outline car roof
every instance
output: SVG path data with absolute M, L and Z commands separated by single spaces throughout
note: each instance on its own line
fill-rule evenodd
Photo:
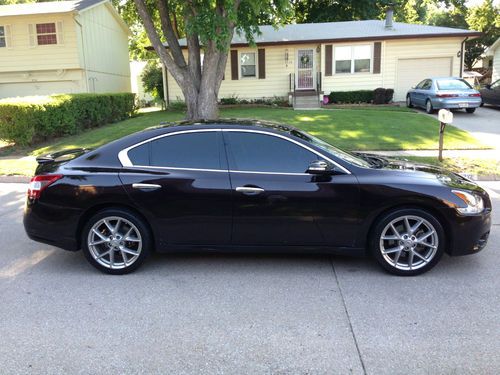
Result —
M 145 129 L 145 131 L 161 129 L 171 131 L 198 129 L 223 128 L 233 128 L 261 130 L 268 130 L 288 133 L 292 131 L 296 131 L 300 130 L 292 126 L 276 122 L 251 119 L 229 118 L 222 118 L 215 120 L 204 120 L 190 121 L 188 120 L 172 122 L 163 122 L 156 126 Z

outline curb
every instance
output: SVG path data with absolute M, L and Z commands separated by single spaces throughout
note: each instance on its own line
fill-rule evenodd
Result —
M 29 183 L 30 181 L 31 177 L 25 176 L 0 176 L 0 183 Z

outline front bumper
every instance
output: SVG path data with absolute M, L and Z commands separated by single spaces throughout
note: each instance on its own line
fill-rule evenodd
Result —
M 491 228 L 491 209 L 487 209 L 483 213 L 478 215 L 464 216 L 457 215 L 451 228 L 452 235 L 447 252 L 452 256 L 458 256 L 472 254 L 479 252 L 486 246 Z

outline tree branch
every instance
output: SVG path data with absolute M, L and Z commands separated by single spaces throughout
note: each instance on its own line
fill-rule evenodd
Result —
M 157 5 L 159 10 L 160 16 L 161 26 L 164 36 L 165 36 L 173 57 L 176 63 L 181 67 L 186 66 L 186 62 L 181 48 L 179 44 L 178 38 L 173 28 L 170 17 L 170 13 L 168 5 L 168 0 L 157 0 Z
M 144 0 L 134 0 L 140 17 L 143 21 L 145 29 L 152 44 L 161 61 L 165 65 L 179 85 L 182 86 L 186 79 L 184 70 L 176 64 L 172 57 L 163 45 L 154 25 L 152 18 L 148 11 L 147 7 Z

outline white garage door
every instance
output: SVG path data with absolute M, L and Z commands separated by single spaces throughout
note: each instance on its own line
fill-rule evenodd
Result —
M 449 76 L 452 74 L 452 57 L 447 57 L 445 58 L 399 59 L 397 63 L 397 72 L 394 99 L 396 101 L 401 101 L 405 100 L 406 94 L 409 89 L 417 84 L 425 78 Z
M 72 93 L 79 92 L 78 82 L 70 81 L 60 81 L 56 82 L 25 82 L 0 84 L 0 98 L 6 98 L 27 96 L 46 95 L 61 93 Z

